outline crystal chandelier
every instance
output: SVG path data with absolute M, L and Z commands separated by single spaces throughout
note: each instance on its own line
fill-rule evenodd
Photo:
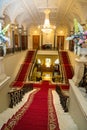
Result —
M 45 11 L 44 9 L 45 16 L 44 25 L 42 25 L 41 30 L 41 31 L 45 33 L 49 33 L 54 29 L 57 27 L 55 26 L 50 25 L 49 17 L 50 11 L 50 9 L 46 9 Z
M 51 32 L 52 30 L 50 27 L 49 15 L 50 11 L 51 10 L 47 9 L 43 12 L 45 13 L 45 17 L 44 24 L 41 30 L 42 32 L 47 33 Z

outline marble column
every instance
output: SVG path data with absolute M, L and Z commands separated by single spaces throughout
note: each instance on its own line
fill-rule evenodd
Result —
M 78 86 L 78 85 L 82 78 L 84 74 L 84 64 L 87 63 L 87 60 L 75 59 L 76 62 L 75 65 L 74 75 L 72 79 L 75 85 Z
M 40 47 L 42 47 L 43 43 L 43 33 L 41 31 L 41 42 Z
M 54 31 L 54 50 L 56 46 L 56 31 Z
M 15 41 L 14 34 L 15 28 L 15 24 L 11 24 L 11 38 L 12 50 L 13 54 L 15 51 Z
M 27 30 L 23 30 L 24 38 L 25 49 L 27 49 Z
M 20 52 L 22 49 L 22 37 L 21 39 L 22 31 L 22 26 L 19 26 L 18 29 L 18 41 L 20 48 Z

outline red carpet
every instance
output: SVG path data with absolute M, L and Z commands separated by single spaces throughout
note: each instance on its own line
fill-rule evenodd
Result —
M 35 55 L 35 51 L 31 50 L 33 51 L 28 51 L 24 60 L 23 64 L 21 65 L 17 75 L 14 81 L 12 82 L 10 86 L 12 87 L 16 87 L 21 88 L 23 87 L 25 80 L 26 82 L 27 76 L 28 76 L 31 69 L 31 64 L 32 66 L 33 59 Z
M 57 117 L 55 111 L 55 109 L 53 103 L 52 90 L 47 88 L 46 86 L 42 85 L 42 88 L 38 90 L 37 91 L 32 93 L 29 97 L 27 101 L 21 109 L 10 119 L 9 120 L 6 124 L 4 124 L 1 130 L 60 130 L 59 127 Z
M 61 84 L 59 85 L 62 90 L 69 90 L 70 86 L 69 84 Z
M 71 65 L 69 56 L 67 51 L 60 51 L 60 55 L 61 61 L 62 64 L 61 64 L 63 68 L 66 81 L 66 83 L 68 83 L 68 79 L 72 79 L 74 73 L 72 65 Z
M 60 56 L 62 64 L 70 64 L 70 60 L 68 54 L 68 52 L 66 51 L 60 51 Z
M 50 83 L 50 81 L 42 80 L 44 81 L 42 81 L 39 83 L 34 83 L 33 86 L 35 88 L 42 88 L 43 86 L 47 88 L 50 88 L 55 89 L 57 87 L 55 85 Z

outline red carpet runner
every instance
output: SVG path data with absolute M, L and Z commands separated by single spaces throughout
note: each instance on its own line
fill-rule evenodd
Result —
M 63 69 L 65 80 L 65 84 L 61 84 L 60 87 L 64 90 L 69 90 L 70 86 L 69 83 L 69 79 L 73 79 L 72 78 L 74 74 L 73 68 L 71 63 L 69 55 L 67 51 L 60 51 L 59 55 L 60 53 L 61 65 Z
M 1 130 L 60 130 L 59 127 L 57 117 L 55 111 L 55 109 L 53 103 L 52 90 L 47 87 L 42 84 L 42 88 L 37 90 L 38 91 L 33 92 L 29 97 L 27 101 L 21 109 L 10 119 L 8 121 L 6 124 L 4 124 Z

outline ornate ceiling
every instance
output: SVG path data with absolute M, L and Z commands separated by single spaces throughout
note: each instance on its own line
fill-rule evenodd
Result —
M 50 22 L 52 25 L 56 25 L 59 28 L 66 28 L 71 29 L 69 28 L 73 27 L 73 19 L 76 18 L 77 18 L 78 21 L 83 24 L 84 23 L 86 23 L 87 17 L 87 0 L 0 0 L 0 16 L 1 18 L 4 14 L 6 19 L 9 22 L 19 24 L 24 26 L 25 27 L 29 28 L 33 26 L 37 26 L 43 24 L 44 22 L 45 15 L 44 13 L 44 9 L 49 8 L 51 11 L 49 18 L 50 18 Z

